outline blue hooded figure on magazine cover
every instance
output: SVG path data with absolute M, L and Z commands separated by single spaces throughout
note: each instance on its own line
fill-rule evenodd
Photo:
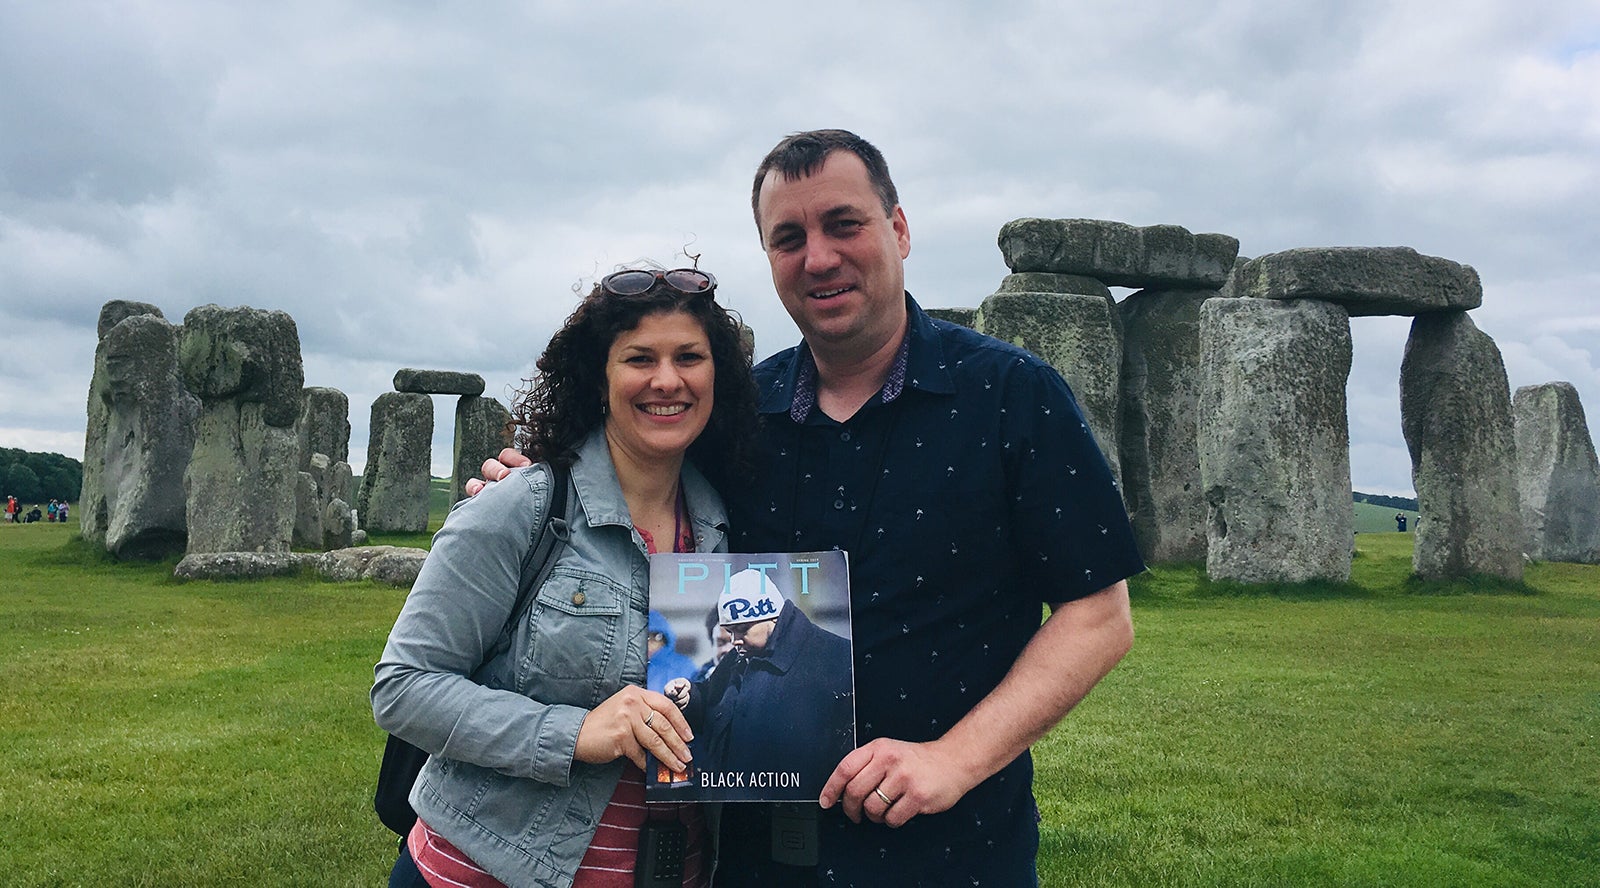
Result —
M 715 797 L 731 800 L 773 799 L 775 790 L 793 797 L 796 792 L 815 798 L 839 761 L 854 747 L 850 642 L 816 625 L 759 570 L 745 570 L 733 575 L 717 603 L 719 623 L 733 635 L 734 647 L 701 682 L 669 681 L 664 692 L 679 705 L 696 734 L 694 761 L 703 787 L 717 791 Z
M 680 677 L 692 677 L 698 668 L 693 660 L 677 651 L 677 637 L 669 621 L 657 610 L 651 609 L 648 614 L 647 639 L 647 688 L 652 691 L 661 692 L 669 680 Z

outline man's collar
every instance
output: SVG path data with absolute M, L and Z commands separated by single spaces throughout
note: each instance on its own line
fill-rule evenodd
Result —
M 886 405 L 898 399 L 907 385 L 933 393 L 952 393 L 954 388 L 944 361 L 943 352 L 934 321 L 922 311 L 908 291 L 905 295 L 908 319 L 906 331 L 884 384 L 873 400 Z M 817 367 L 808 344 L 803 341 L 798 347 L 786 377 L 764 395 L 760 408 L 762 413 L 788 412 L 795 423 L 803 423 L 809 418 L 817 403 Z M 784 391 L 790 393 L 786 404 L 782 399 Z

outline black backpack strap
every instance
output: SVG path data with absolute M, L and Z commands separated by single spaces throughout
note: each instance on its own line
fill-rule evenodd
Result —
M 535 532 L 532 545 L 522 564 L 517 597 L 513 608 L 494 646 L 485 656 L 486 663 L 508 648 L 516 627 L 529 607 L 535 590 L 543 585 L 570 534 L 567 512 L 568 495 L 570 486 L 570 468 L 546 463 L 545 466 L 549 481 L 543 521 Z

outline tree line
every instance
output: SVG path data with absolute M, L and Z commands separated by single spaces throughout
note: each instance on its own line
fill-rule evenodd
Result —
M 0 448 L 0 502 L 6 495 L 15 496 L 20 503 L 35 504 L 54 499 L 76 503 L 80 497 L 83 469 L 80 461 L 55 453 L 40 453 L 11 448 Z
M 1419 511 L 1417 499 L 1411 498 L 1353 492 L 1353 501 L 1368 503 L 1382 507 L 1415 512 Z

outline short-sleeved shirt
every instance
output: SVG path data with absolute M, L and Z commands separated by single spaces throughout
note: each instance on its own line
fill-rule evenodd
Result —
M 816 404 L 815 364 L 804 344 L 775 355 L 756 367 L 763 438 L 753 483 L 725 491 L 735 551 L 803 551 L 840 548 L 849 552 L 858 733 L 861 745 L 880 736 L 915 742 L 939 738 L 1000 683 L 1040 624 L 1043 606 L 1082 598 L 1143 570 L 1119 492 L 1068 386 L 1055 370 L 1026 351 L 926 315 L 907 294 L 910 325 L 884 389 L 843 423 L 828 417 Z M 875 824 L 852 825 L 833 809 L 822 821 L 819 884 L 868 886 L 892 884 L 1015 885 L 1019 873 L 1032 875 L 1038 835 L 1030 756 L 1025 753 L 942 814 L 918 817 L 897 831 Z

